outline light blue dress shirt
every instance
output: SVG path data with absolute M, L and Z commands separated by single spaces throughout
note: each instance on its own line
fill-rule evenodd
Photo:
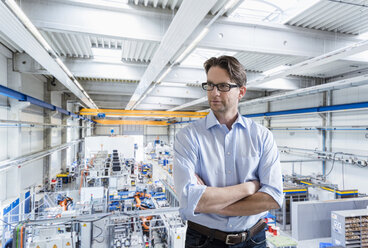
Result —
M 253 226 L 266 212 L 250 216 L 240 216 L 232 217 L 213 214 L 195 213 L 196 206 L 207 186 L 222 187 L 235 185 L 252 180 L 258 180 L 261 185 L 260 191 L 271 195 L 281 207 L 283 199 L 282 177 L 278 150 L 272 134 L 268 129 L 239 114 L 230 131 L 224 124 L 220 124 L 211 110 L 206 117 L 195 122 L 179 131 L 174 144 L 174 166 L 173 170 L 175 189 L 178 195 L 180 203 L 180 214 L 183 219 L 192 221 L 205 226 L 227 232 L 243 231 Z M 205 185 L 198 185 L 195 173 L 204 181 Z

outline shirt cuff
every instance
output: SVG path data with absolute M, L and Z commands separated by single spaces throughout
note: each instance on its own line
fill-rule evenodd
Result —
M 197 215 L 201 213 L 195 213 L 195 210 L 199 201 L 202 196 L 204 192 L 207 187 L 206 185 L 199 185 L 191 184 L 187 186 L 189 188 L 187 189 L 188 195 L 188 200 L 187 205 L 185 209 L 183 209 L 183 213 L 186 219 Z
M 263 185 L 259 191 L 260 192 L 266 193 L 270 195 L 278 204 L 280 207 L 281 208 L 283 204 L 283 200 L 284 196 L 283 197 L 283 192 L 280 191 L 272 187 L 267 185 Z

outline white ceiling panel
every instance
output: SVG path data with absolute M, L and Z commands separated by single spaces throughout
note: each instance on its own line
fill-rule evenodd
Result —
M 134 62 L 149 63 L 151 60 L 153 56 L 159 45 L 159 43 L 157 42 L 150 41 L 128 40 L 124 40 L 122 43 L 122 60 L 128 62 Z
M 49 31 L 41 30 L 41 32 L 44 37 L 59 56 L 62 56 L 74 58 L 90 58 L 94 56 L 91 49 L 91 43 L 89 37 L 85 35 L 74 34 L 68 33 L 53 32 Z
M 368 31 L 368 0 L 346 0 L 342 1 L 332 0 L 320 0 L 320 1 L 288 20 L 285 24 L 295 26 L 313 29 L 337 32 L 351 34 L 361 34 Z
M 178 9 L 183 1 L 184 0 L 129 0 L 130 5 L 131 4 L 138 5 L 146 7 L 160 8 L 165 9 L 172 9 L 170 10 Z
M 128 2 L 131 4 L 138 6 L 153 8 L 158 8 L 172 10 L 178 10 L 181 5 L 183 1 L 184 0 L 129 0 Z M 216 4 L 212 7 L 209 13 L 210 14 L 215 16 L 218 12 L 229 0 L 218 0 Z M 234 6 L 228 10 L 224 15 L 226 16 L 233 11 L 235 6 Z M 242 0 L 238 1 L 242 3 Z
M 300 62 L 306 59 L 306 57 L 291 56 L 287 55 L 270 54 L 264 53 L 242 52 L 238 52 L 235 56 L 244 67 L 248 71 L 263 72 L 275 68 L 279 66 L 286 65 L 290 66 Z
M 342 60 L 338 60 L 330 63 L 326 64 L 307 70 L 296 73 L 299 76 L 320 77 L 318 78 L 328 78 L 347 73 L 355 71 L 361 69 L 368 68 L 368 63 L 352 61 Z

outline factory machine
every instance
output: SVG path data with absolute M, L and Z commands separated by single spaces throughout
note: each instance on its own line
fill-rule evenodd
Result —
M 277 222 L 281 223 L 283 230 L 286 230 L 286 225 L 290 224 L 291 214 L 291 206 L 292 202 L 306 201 L 311 200 L 329 200 L 345 198 L 359 197 L 358 190 L 354 189 L 344 190 L 339 190 L 337 185 L 325 182 L 322 178 L 313 177 L 309 176 L 297 176 L 299 175 L 290 176 L 284 175 L 283 180 L 284 203 L 281 209 L 273 210 L 272 209 L 271 213 L 276 216 Z
M 154 167 L 149 163 L 137 163 L 131 158 L 126 158 L 116 149 L 110 154 L 106 151 L 99 151 L 80 168 L 76 168 L 76 177 L 68 187 L 56 188 L 54 192 L 43 193 L 31 210 L 32 214 L 16 223 L 10 222 L 4 229 L 8 230 L 7 235 L 3 235 L 3 244 L 7 244 L 7 247 L 61 248 L 70 247 L 112 247 L 116 248 L 131 247 L 185 247 L 185 239 L 186 225 L 180 217 L 178 211 L 178 201 L 172 186 L 168 184 L 166 180 L 159 180 L 153 181 L 152 174 Z

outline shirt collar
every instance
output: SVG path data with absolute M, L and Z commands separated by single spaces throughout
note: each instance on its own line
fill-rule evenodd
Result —
M 208 129 L 212 127 L 217 125 L 221 125 L 214 114 L 212 110 L 210 110 L 210 111 L 206 118 L 206 128 Z M 247 127 L 246 123 L 245 118 L 243 118 L 241 114 L 238 111 L 238 117 L 234 123 L 233 124 L 233 128 L 237 123 L 239 124 L 245 128 Z
M 220 124 L 217 119 L 212 110 L 210 110 L 210 111 L 206 118 L 206 128 L 208 129 L 214 126 L 219 125 L 220 125 Z

